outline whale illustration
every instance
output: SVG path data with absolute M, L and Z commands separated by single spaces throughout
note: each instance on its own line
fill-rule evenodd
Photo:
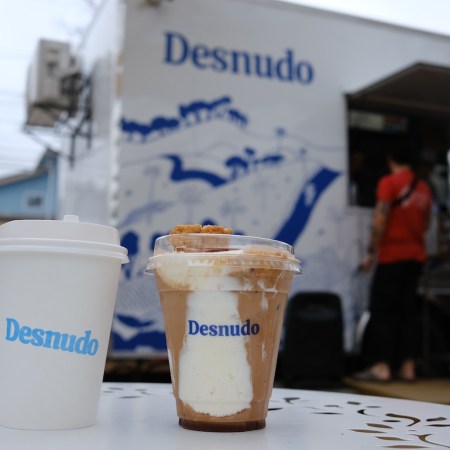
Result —
M 170 175 L 171 180 L 177 182 L 187 180 L 192 180 L 192 179 L 204 181 L 214 187 L 218 187 L 230 181 L 213 173 L 208 171 L 197 169 L 184 169 L 183 166 L 182 160 L 179 156 L 172 154 L 168 154 L 161 157 L 171 160 L 173 164 L 172 171 Z

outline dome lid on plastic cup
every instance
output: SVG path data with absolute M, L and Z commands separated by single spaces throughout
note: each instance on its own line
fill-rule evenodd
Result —
M 293 246 L 280 241 L 257 237 L 240 235 L 218 234 L 197 233 L 195 234 L 173 234 L 159 237 L 155 242 L 154 255 L 149 258 L 145 273 L 151 273 L 167 264 L 171 265 L 179 263 L 193 267 L 203 267 L 218 264 L 226 266 L 237 267 L 267 268 L 291 271 L 295 273 L 301 273 L 300 262 L 295 256 Z
M 87 254 L 87 255 L 112 257 L 120 259 L 122 263 L 128 262 L 127 249 L 120 245 L 120 239 L 118 230 L 112 227 L 97 224 L 80 222 L 78 216 L 72 215 L 65 215 L 63 220 L 16 220 L 8 222 L 0 226 L 0 252 L 13 251 L 30 251 Z

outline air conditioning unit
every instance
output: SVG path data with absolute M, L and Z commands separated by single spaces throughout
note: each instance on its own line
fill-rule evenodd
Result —
M 73 75 L 78 69 L 71 54 L 69 43 L 47 40 L 40 40 L 38 44 L 36 52 L 28 70 L 26 93 L 26 124 L 33 126 L 52 126 L 57 122 L 62 111 L 66 111 L 73 108 L 74 98 L 73 94 L 68 93 L 63 87 L 65 79 Z

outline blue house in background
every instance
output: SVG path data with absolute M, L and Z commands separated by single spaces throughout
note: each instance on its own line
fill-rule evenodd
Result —
M 57 161 L 58 157 L 57 153 L 51 150 L 46 150 L 34 171 L 28 173 L 16 175 L 0 179 L 0 224 L 10 220 L 19 219 L 54 219 L 57 215 Z

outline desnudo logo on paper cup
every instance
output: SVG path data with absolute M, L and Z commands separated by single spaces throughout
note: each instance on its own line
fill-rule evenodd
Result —
M 55 350 L 93 356 L 97 353 L 99 345 L 98 339 L 91 339 L 91 330 L 86 330 L 83 336 L 78 336 L 73 334 L 63 333 L 58 331 L 46 330 L 39 328 L 32 328 L 28 326 L 21 326 L 17 320 L 13 318 L 6 318 L 6 334 L 5 339 L 12 342 L 16 341 L 21 344 L 26 345 L 30 344 L 36 347 L 43 347 Z

